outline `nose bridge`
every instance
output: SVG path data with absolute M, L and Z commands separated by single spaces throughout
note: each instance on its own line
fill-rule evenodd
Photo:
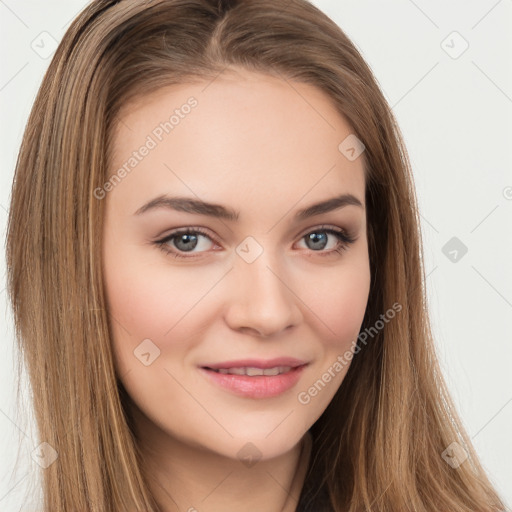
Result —
M 252 299 L 252 301 L 258 301 L 263 298 L 267 304 L 278 299 L 285 300 L 289 300 L 285 291 L 287 289 L 284 283 L 285 277 L 280 270 L 282 267 L 270 253 L 270 251 L 266 251 L 254 261 L 249 263 L 238 257 L 235 270 L 239 280 L 240 285 L 243 286 L 247 299 Z
M 285 272 L 279 254 L 248 236 L 237 248 L 232 277 L 235 290 L 227 319 L 231 324 L 231 328 L 248 328 L 253 329 L 267 336 L 280 331 L 300 321 L 300 310 L 297 304 L 297 298 L 293 292 L 293 283 L 289 282 L 289 273 Z

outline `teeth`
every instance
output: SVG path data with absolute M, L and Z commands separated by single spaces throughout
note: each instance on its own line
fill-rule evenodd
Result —
M 246 367 L 223 369 L 224 368 L 213 370 L 217 372 L 223 374 L 227 374 L 253 376 L 275 376 L 284 373 L 289 372 L 292 368 L 289 366 L 281 366 L 277 367 L 264 369 L 253 367 Z
M 228 374 L 243 375 L 245 374 L 245 372 L 243 368 L 230 368 L 232 369 L 228 369 L 227 372 Z
M 249 367 L 245 369 L 245 374 L 249 376 L 259 376 L 264 375 L 264 370 L 262 369 L 251 367 Z

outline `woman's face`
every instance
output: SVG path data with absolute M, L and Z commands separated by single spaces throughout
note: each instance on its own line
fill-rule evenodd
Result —
M 270 458 L 292 449 L 326 408 L 345 376 L 367 304 L 370 276 L 367 240 L 363 157 L 349 125 L 335 110 L 326 96 L 315 87 L 243 71 L 222 75 L 212 82 L 173 85 L 126 107 L 119 116 L 110 171 L 112 178 L 94 195 L 107 202 L 103 252 L 105 280 L 117 373 L 133 402 L 139 433 L 157 450 L 167 441 L 214 452 L 232 458 L 253 457 Z M 343 233 L 354 240 L 345 242 Z

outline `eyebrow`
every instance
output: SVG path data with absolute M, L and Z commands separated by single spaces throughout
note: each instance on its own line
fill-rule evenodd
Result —
M 183 212 L 208 216 L 234 222 L 238 221 L 241 213 L 222 205 L 186 197 L 172 197 L 165 195 L 161 195 L 151 200 L 136 211 L 134 215 L 140 215 L 149 211 L 162 208 L 170 209 Z M 357 206 L 364 209 L 363 205 L 357 197 L 351 194 L 344 194 L 313 204 L 299 211 L 294 215 L 294 219 L 298 221 L 345 207 L 350 205 Z

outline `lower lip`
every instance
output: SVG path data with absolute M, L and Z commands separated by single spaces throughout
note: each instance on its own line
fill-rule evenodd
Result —
M 205 368 L 200 368 L 201 372 L 207 376 L 213 382 L 221 387 L 238 395 L 253 399 L 264 398 L 268 398 L 280 395 L 296 385 L 306 365 L 303 365 L 292 369 L 288 372 L 274 376 L 255 376 L 251 377 L 243 375 L 222 374 Z

